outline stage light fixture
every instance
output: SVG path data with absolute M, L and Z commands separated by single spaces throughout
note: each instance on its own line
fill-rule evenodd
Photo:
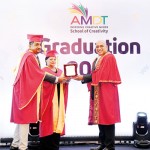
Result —
M 137 114 L 137 118 L 136 122 L 133 122 L 133 129 L 134 145 L 135 147 L 144 148 L 149 148 L 150 146 L 150 123 L 148 122 L 147 115 L 145 112 L 138 112 Z

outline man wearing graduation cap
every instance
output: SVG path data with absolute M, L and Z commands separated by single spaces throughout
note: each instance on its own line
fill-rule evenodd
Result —
M 56 84 L 52 84 L 46 81 L 44 81 L 42 87 L 41 113 L 40 132 L 39 137 L 40 135 L 40 150 L 59 150 L 59 148 L 60 136 L 65 134 L 65 128 L 64 130 L 65 124 L 65 114 L 67 105 L 68 91 L 68 82 L 65 82 Z M 47 51 L 45 60 L 46 62 L 46 67 L 43 68 L 43 70 L 51 75 L 59 77 L 64 75 L 63 74 L 62 70 L 57 67 L 56 62 L 57 64 L 57 59 L 56 55 L 58 54 L 56 50 L 50 50 L 52 51 Z
M 29 124 L 38 122 L 40 120 L 39 115 L 40 102 L 41 86 L 41 85 L 44 79 L 45 80 L 52 83 L 62 82 L 66 80 L 64 77 L 59 77 L 59 78 L 45 73 L 40 67 L 39 62 L 37 56 L 37 54 L 41 52 L 41 48 L 43 37 L 43 35 L 28 35 L 27 37 L 29 40 L 29 49 L 25 53 L 22 58 L 18 67 L 18 68 L 15 80 L 13 85 L 12 104 L 11 117 L 10 121 L 16 123 L 16 127 L 14 135 L 14 138 L 10 148 L 12 150 L 18 150 L 16 149 L 22 150 L 26 150 L 28 146 L 28 142 Z

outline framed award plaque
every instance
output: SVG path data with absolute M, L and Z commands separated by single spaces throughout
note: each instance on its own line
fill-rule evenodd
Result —
M 72 63 L 70 64 L 64 64 L 64 75 L 67 77 L 73 77 L 78 75 L 77 72 L 77 64 L 76 63 Z

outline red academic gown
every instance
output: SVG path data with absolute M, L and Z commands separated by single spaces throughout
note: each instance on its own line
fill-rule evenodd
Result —
M 57 88 L 57 84 L 52 84 L 48 82 L 44 81 L 43 83 L 42 90 L 42 94 L 41 109 L 41 113 L 40 132 L 40 137 L 44 137 L 53 134 L 54 132 L 63 135 L 65 134 L 65 113 L 67 105 L 68 93 L 68 83 L 60 83 L 60 87 L 59 89 Z M 53 72 L 50 68 L 46 67 L 42 69 L 51 75 L 53 75 L 58 77 L 62 75 L 62 69 L 61 71 L 58 67 L 57 69 L 57 73 Z M 59 102 L 58 104 L 58 89 L 60 91 Z
M 118 69 L 115 57 L 114 56 L 114 55 L 108 52 L 105 56 L 104 56 L 97 62 L 95 70 L 92 71 L 92 80 L 91 85 L 94 86 L 94 100 L 90 99 L 89 121 L 89 124 L 99 124 L 108 125 L 116 123 L 121 121 L 120 116 L 120 109 L 119 102 L 118 89 L 117 85 L 121 83 L 120 75 Z
M 40 93 L 40 87 L 45 76 L 45 73 L 40 69 L 38 61 L 35 55 L 31 52 L 27 51 L 23 56 L 20 64 L 18 70 L 17 75 L 14 82 L 13 87 L 12 104 L 11 117 L 10 121 L 19 124 L 23 124 L 34 123 L 38 121 L 39 119 L 39 113 Z

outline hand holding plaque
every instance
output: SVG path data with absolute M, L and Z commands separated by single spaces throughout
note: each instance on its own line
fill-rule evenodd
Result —
M 64 76 L 69 77 L 73 77 L 77 76 L 77 64 L 76 63 L 73 63 L 69 64 L 64 64 Z

